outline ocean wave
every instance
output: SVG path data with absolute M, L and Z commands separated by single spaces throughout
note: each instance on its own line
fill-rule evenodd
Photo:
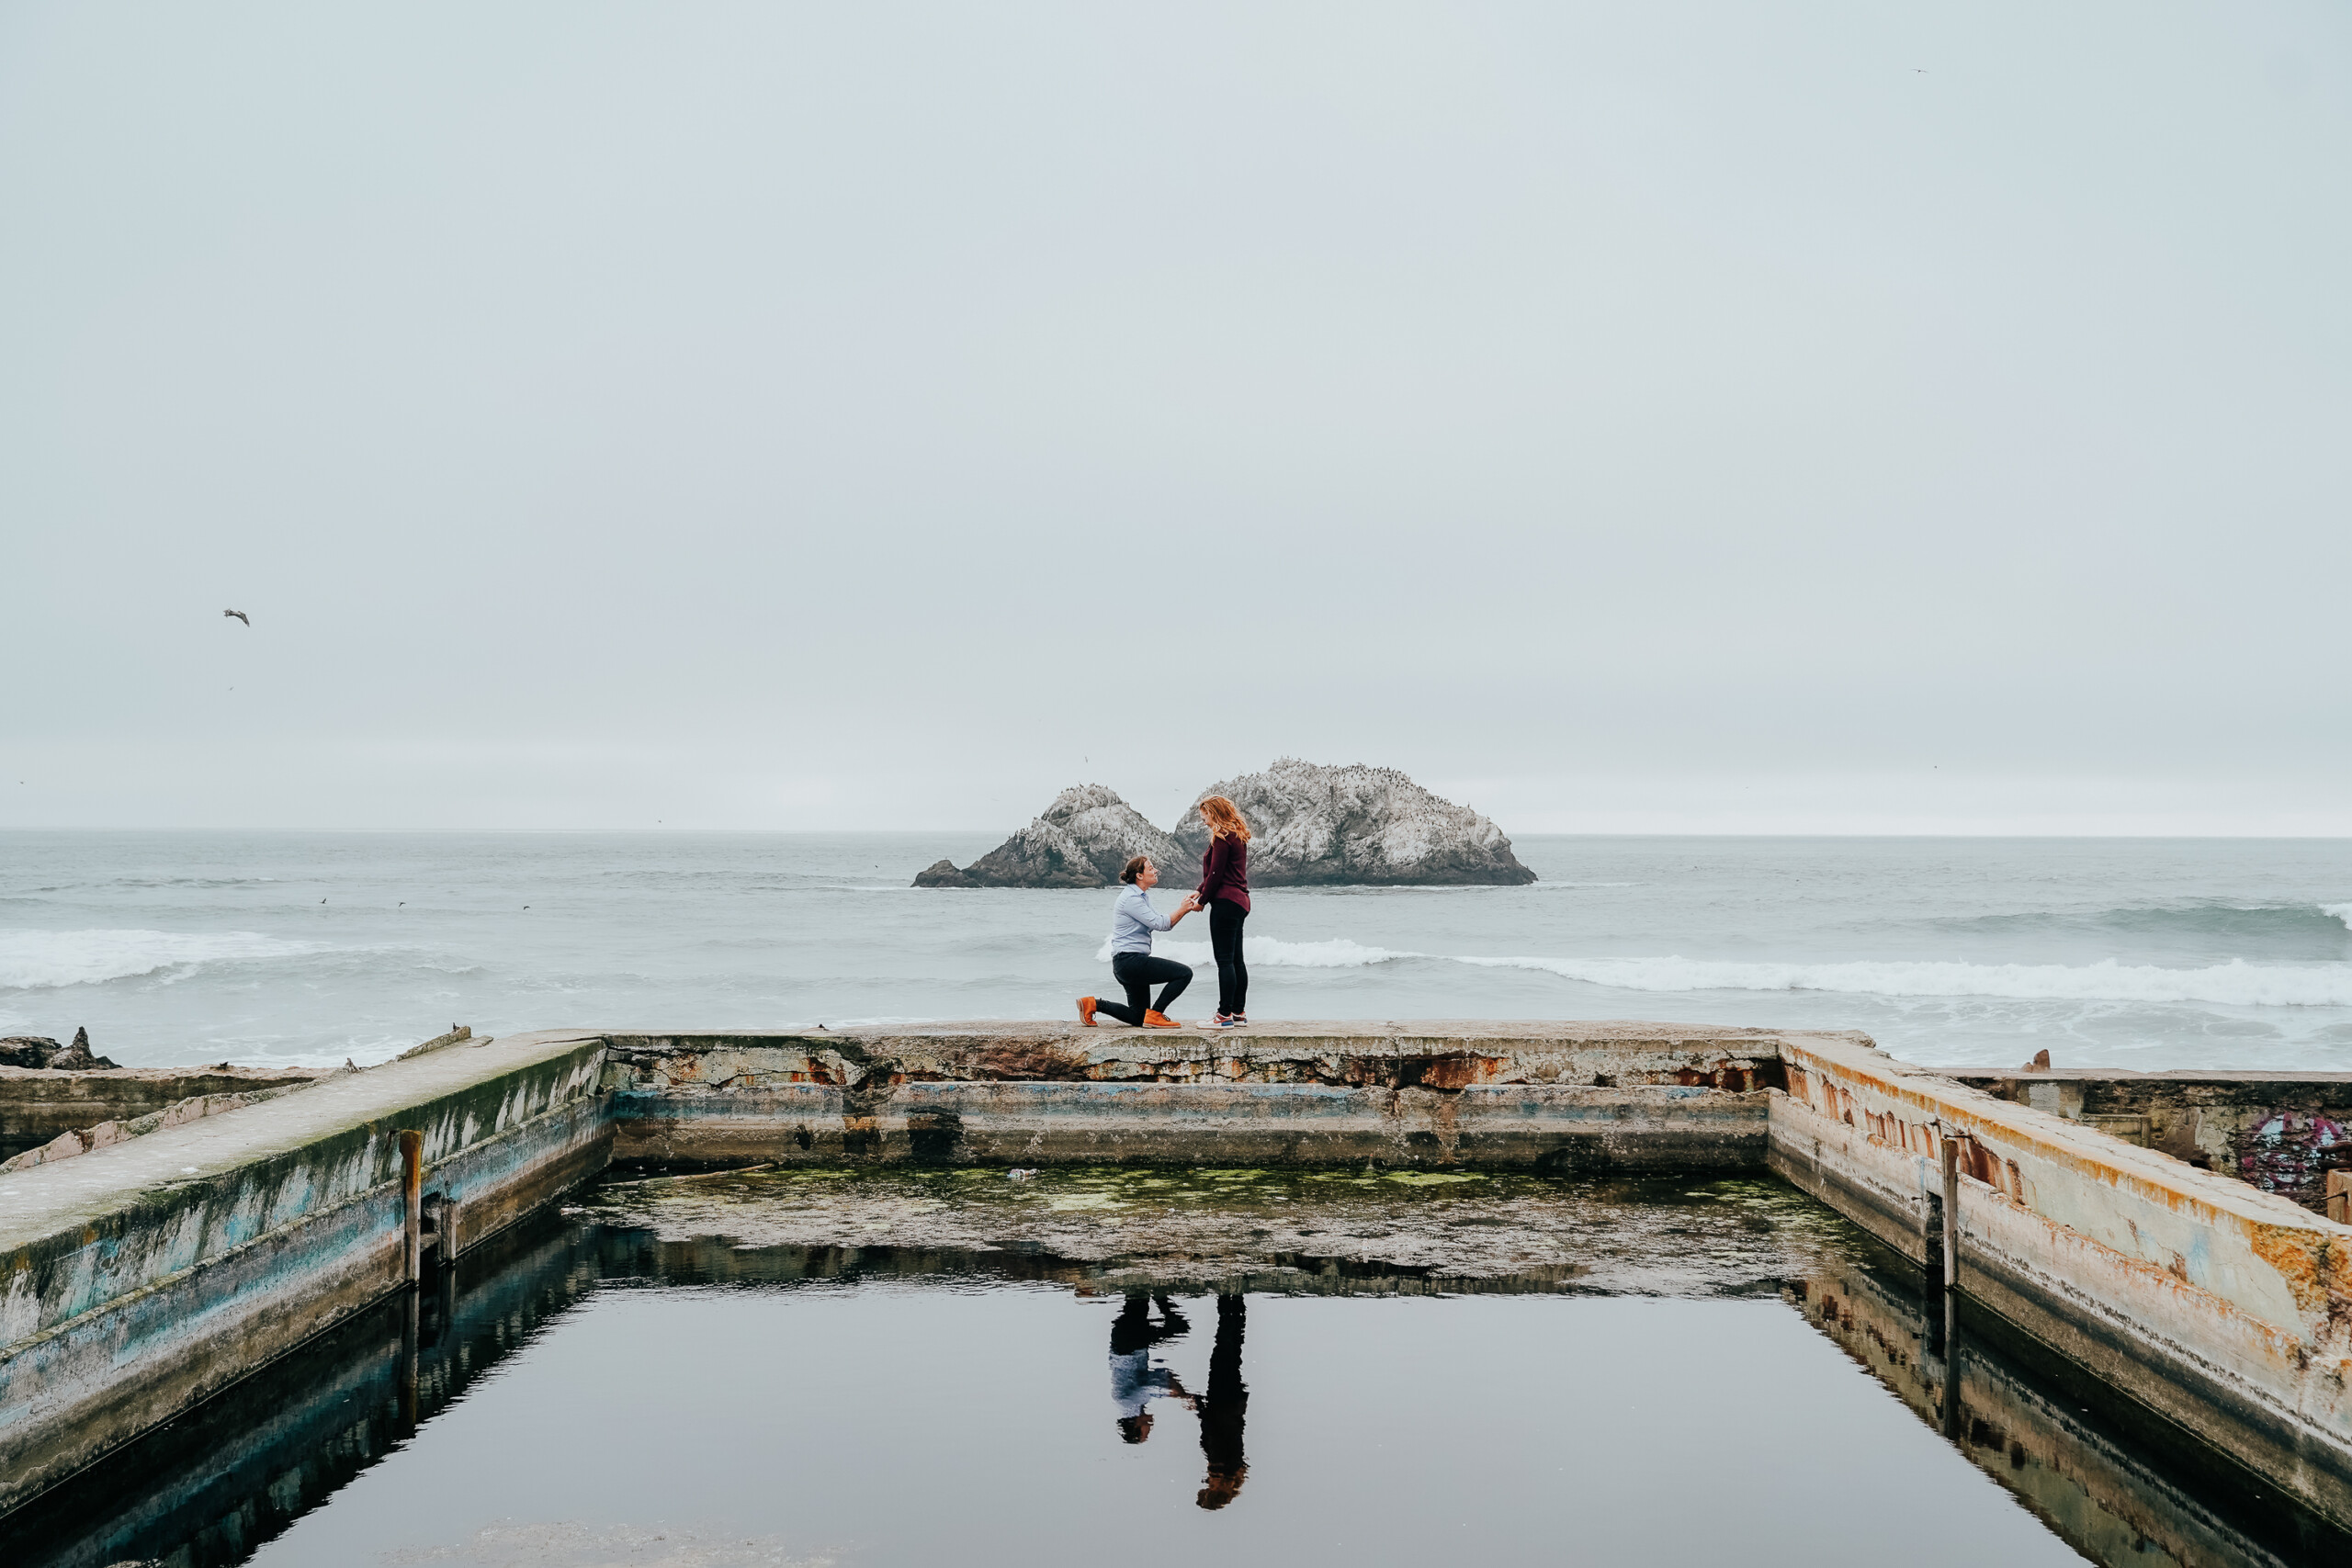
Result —
M 2091 934 L 2167 940 L 2178 943 L 2229 942 L 2256 944 L 2339 943 L 2352 926 L 2352 905 L 2264 905 L 2199 902 L 2167 906 L 2132 906 L 2074 911 L 2044 911 L 1940 919 L 1930 923 L 1945 930 L 2006 935 Z
M 1611 988 L 1648 992 L 1725 990 L 1802 991 L 1901 997 L 1985 996 L 2015 998 L 2210 1003 L 2247 1006 L 2352 1006 L 2352 965 L 2257 965 L 2237 961 L 2199 968 L 2172 968 L 2104 962 L 2085 965 L 1985 964 L 1949 962 L 1753 963 L 1662 957 L 1560 959 L 1534 957 L 1464 957 L 1457 961 L 1475 965 L 1532 969 Z
M 325 950 L 326 943 L 285 941 L 253 932 L 177 933 L 144 930 L 93 929 L 74 931 L 27 930 L 0 931 L 0 989 L 36 989 L 99 983 L 222 961 L 269 959 L 300 955 Z
M 1429 957 L 1433 955 L 1363 945 L 1343 938 L 1308 942 L 1254 938 L 1246 941 L 1246 959 L 1252 967 L 1341 968 L 1360 967 L 1397 959 Z M 1155 955 L 1175 959 L 1197 969 L 1214 966 L 1213 948 L 1209 942 L 1163 941 L 1156 944 Z M 1107 937 L 1096 955 L 1097 962 L 1109 963 L 1113 956 Z

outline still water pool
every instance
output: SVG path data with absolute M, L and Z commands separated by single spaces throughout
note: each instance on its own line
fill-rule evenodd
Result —
M 2215 1483 L 2143 1461 L 2132 1433 L 1947 1321 L 1941 1298 L 1825 1210 L 1768 1179 L 1699 1184 L 1490 1178 L 1430 1189 L 1334 1183 L 1327 1173 L 1128 1172 L 932 1175 L 805 1173 L 609 1184 L 567 1211 L 478 1247 L 409 1303 L 390 1303 L 0 1526 L 9 1563 L 661 1565 L 1310 1562 L 1838 1563 L 2278 1562 L 2340 1546 Z M 901 1234 L 925 1220 L 1011 1235 L 977 1247 Z M 1023 1235 L 1023 1211 L 1097 1238 L 1093 1247 Z M 1165 1217 L 1180 1211 L 1224 1215 L 1208 1242 Z

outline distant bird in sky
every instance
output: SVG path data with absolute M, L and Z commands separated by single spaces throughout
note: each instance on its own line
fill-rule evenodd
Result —
M 224 617 L 234 617 L 250 627 L 250 620 L 246 613 L 234 609 L 225 609 L 223 613 Z

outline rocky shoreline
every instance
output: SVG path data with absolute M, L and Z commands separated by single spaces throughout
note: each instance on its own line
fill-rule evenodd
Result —
M 72 1043 L 62 1046 L 54 1038 L 40 1036 L 11 1036 L 0 1039 L 0 1066 L 32 1069 L 82 1071 L 119 1069 L 119 1064 L 93 1053 L 85 1028 L 77 1028 Z

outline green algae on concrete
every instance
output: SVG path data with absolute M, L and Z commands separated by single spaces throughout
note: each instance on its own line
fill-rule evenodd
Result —
M 1816 1267 L 1823 1249 L 1847 1246 L 1854 1230 L 1830 1211 L 1772 1178 L 1598 1179 L 1523 1173 L 1375 1173 L 1110 1167 L 1047 1168 L 1017 1181 L 1002 1172 L 922 1172 L 888 1166 L 814 1171 L 760 1171 L 673 1185 L 615 1182 L 582 1190 L 565 1211 L 575 1219 L 649 1234 L 663 1245 L 711 1242 L 749 1255 L 776 1248 L 889 1247 L 941 1254 L 1047 1256 L 1097 1268 L 1104 1280 L 1250 1278 L 1258 1290 L 1340 1270 L 1433 1281 L 1539 1280 L 1546 1290 L 1758 1293 Z

